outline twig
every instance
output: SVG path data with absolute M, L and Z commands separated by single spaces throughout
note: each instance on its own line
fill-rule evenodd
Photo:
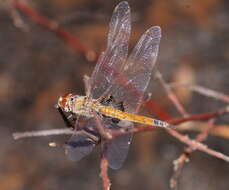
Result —
M 29 29 L 28 25 L 24 23 L 23 19 L 21 18 L 19 13 L 17 9 L 16 9 L 11 6 L 10 5 L 9 12 L 11 16 L 15 27 L 17 27 L 21 29 L 22 31 L 27 32 L 29 31 Z
M 225 113 L 229 111 L 229 106 L 221 110 L 215 112 L 197 115 L 195 116 L 187 117 L 188 114 L 182 105 L 181 105 L 176 96 L 172 91 L 170 85 L 166 84 L 166 83 L 163 79 L 161 73 L 157 70 L 156 75 L 159 80 L 167 93 L 168 98 L 171 100 L 174 105 L 184 118 L 179 120 L 173 120 L 169 123 L 178 124 L 179 122 L 183 122 L 189 120 L 193 120 L 206 119 L 213 118 L 217 116 Z M 193 146 L 193 144 L 189 144 L 189 147 L 185 148 L 184 152 L 178 159 L 174 161 L 174 173 L 170 181 L 170 186 L 173 190 L 177 188 L 177 180 L 181 173 L 181 169 L 183 168 L 185 162 L 189 159 L 189 155 L 194 151 Z M 211 124 L 209 127 L 198 135 L 195 142 L 204 141 L 207 136 L 209 132 L 213 125 Z M 177 138 L 181 141 L 184 142 L 185 138 L 182 137 L 182 135 L 175 131 L 170 129 L 166 130 L 172 135 Z M 221 153 L 217 152 L 218 153 L 214 152 L 214 153 L 212 151 L 210 148 L 206 153 L 210 154 L 213 153 L 218 158 L 222 156 Z M 225 159 L 224 155 L 222 158 Z
M 178 139 L 182 142 L 188 145 L 193 149 L 197 149 L 202 151 L 208 154 L 221 159 L 226 161 L 229 162 L 229 157 L 219 152 L 215 151 L 212 149 L 210 149 L 205 145 L 194 140 L 192 140 L 186 136 L 184 136 L 180 134 L 174 130 L 168 129 L 166 129 L 169 133 L 170 134 Z
M 205 122 L 200 122 L 193 121 L 185 123 L 184 123 L 178 126 L 177 129 L 177 130 L 182 131 L 195 131 L 199 132 L 205 130 L 209 125 Z M 210 134 L 216 136 L 223 137 L 221 138 L 229 139 L 229 125 L 214 125 L 212 129 L 210 130 Z M 196 127 L 197 125 L 198 127 L 198 128 Z
M 40 25 L 40 26 L 53 32 L 59 37 L 63 40 L 64 40 L 72 47 L 76 50 L 81 52 L 85 54 L 86 58 L 91 61 L 93 61 L 97 59 L 97 57 L 94 51 L 87 47 L 83 44 L 74 36 L 61 27 L 60 27 L 58 23 L 43 16 L 39 14 L 33 9 L 29 6 L 22 2 L 18 0 L 13 0 L 13 6 L 17 9 L 18 9 L 28 16 L 32 21 Z
M 180 102 L 176 96 L 172 91 L 170 88 L 171 87 L 167 84 L 166 83 L 162 77 L 162 74 L 157 70 L 155 73 L 155 75 L 158 79 L 164 88 L 166 92 L 168 97 L 172 102 L 177 109 L 184 117 L 189 115 L 186 111 L 185 109 Z
M 195 85 L 184 83 L 170 83 L 170 87 L 173 88 L 181 87 L 186 88 L 187 88 L 196 92 L 205 96 L 217 99 L 218 100 L 225 101 L 223 102 L 229 103 L 229 96 L 223 93 L 219 92 L 216 91 L 199 85 Z
M 186 161 L 187 162 L 189 159 L 189 155 L 195 150 L 190 147 L 186 147 L 184 150 L 184 152 L 180 155 L 178 159 L 174 160 L 173 165 L 174 163 L 174 173 L 171 178 L 170 181 L 170 186 L 172 189 L 176 189 L 177 187 L 177 181 L 181 173 L 181 171 Z M 203 130 L 202 132 L 197 135 L 196 140 L 197 141 L 201 142 L 205 140 L 207 138 L 209 131 L 213 128 L 214 120 L 215 119 L 210 119 L 208 123 L 208 127 Z
M 103 189 L 105 190 L 109 190 L 111 186 L 110 180 L 108 174 L 108 161 L 102 152 L 102 159 L 101 157 L 100 167 L 101 171 L 100 176 L 102 179 L 103 185 Z
M 74 134 L 78 132 L 71 130 L 73 129 L 68 128 L 64 128 L 62 129 L 57 129 L 45 130 L 33 131 L 23 132 L 19 132 L 13 133 L 13 137 L 15 140 L 28 137 L 35 137 L 42 136 L 59 135 L 65 135 Z
M 182 118 L 174 119 L 169 120 L 168 122 L 175 125 L 189 121 L 196 121 L 205 120 L 213 118 L 215 118 L 224 114 L 229 113 L 229 106 L 227 106 L 214 112 L 207 112 L 207 113 L 191 115 L 187 117 Z

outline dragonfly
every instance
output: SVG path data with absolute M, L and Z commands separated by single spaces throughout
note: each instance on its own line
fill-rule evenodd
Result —
M 127 2 L 123 1 L 118 4 L 115 8 L 110 22 L 106 50 L 102 52 L 92 73 L 91 77 L 84 76 L 86 96 L 76 95 L 69 93 L 59 97 L 57 107 L 66 124 L 75 130 L 81 132 L 72 135 L 65 147 L 66 153 L 70 160 L 78 161 L 90 154 L 95 146 L 103 141 L 99 132 L 96 127 L 96 119 L 98 119 L 105 129 L 114 130 L 118 130 L 123 129 L 128 130 L 132 128 L 134 124 L 150 125 L 154 127 L 160 127 L 167 128 L 171 126 L 168 123 L 160 120 L 142 116 L 137 114 L 141 106 L 145 96 L 144 94 L 150 81 L 158 53 L 161 36 L 161 28 L 158 26 L 154 26 L 148 29 L 141 37 L 129 56 L 128 55 L 128 43 L 131 29 L 130 8 Z M 120 169 L 126 159 L 132 138 L 132 134 L 125 134 L 116 137 L 110 141 L 103 143 L 103 153 L 107 159 L 109 167 L 113 169 Z M 80 120 L 84 120 L 83 125 L 79 126 Z

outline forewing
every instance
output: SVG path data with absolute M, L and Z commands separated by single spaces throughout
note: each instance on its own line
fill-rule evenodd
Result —
M 121 2 L 115 8 L 110 22 L 109 29 L 107 45 L 106 51 L 101 54 L 90 79 L 90 91 L 89 93 L 92 98 L 96 99 L 100 97 L 104 92 L 112 86 L 116 74 L 120 72 L 126 59 L 128 52 L 128 44 L 130 33 L 131 28 L 130 17 L 130 10 L 129 6 L 127 2 Z
M 128 134 L 124 135 L 115 137 L 112 141 L 105 143 L 103 151 L 104 151 L 104 154 L 108 161 L 109 167 L 113 169 L 120 169 L 122 166 L 127 157 L 129 150 L 130 145 L 132 137 L 132 134 Z M 106 127 L 113 130 L 119 130 L 121 127 L 115 124 L 107 124 Z M 131 128 L 132 126 L 133 125 L 128 126 Z
M 159 26 L 154 26 L 147 30 L 142 36 L 129 57 L 121 73 L 119 78 L 116 82 L 116 84 L 113 88 L 111 93 L 114 97 L 117 102 L 124 102 L 125 110 L 126 111 L 134 114 L 141 103 L 145 91 L 149 83 L 151 76 L 152 70 L 155 64 L 158 53 L 161 35 L 161 30 Z

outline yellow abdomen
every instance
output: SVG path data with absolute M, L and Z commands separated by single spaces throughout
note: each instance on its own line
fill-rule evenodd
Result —
M 102 106 L 99 111 L 101 113 L 105 115 L 113 118 L 117 118 L 117 119 L 129 121 L 143 124 L 148 125 L 160 127 L 167 127 L 168 125 L 168 123 L 158 120 L 147 117 L 134 114 L 123 112 L 119 110 L 111 108 L 111 107 Z

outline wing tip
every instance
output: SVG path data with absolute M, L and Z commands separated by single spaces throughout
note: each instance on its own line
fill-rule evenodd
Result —
M 159 26 L 153 26 L 149 28 L 146 32 L 146 34 L 149 34 L 155 38 L 161 38 L 161 27 Z
M 125 10 L 123 12 L 126 14 L 130 12 L 130 10 L 129 3 L 126 1 L 122 1 L 115 7 L 114 12 L 115 12 L 121 9 L 121 10 Z

